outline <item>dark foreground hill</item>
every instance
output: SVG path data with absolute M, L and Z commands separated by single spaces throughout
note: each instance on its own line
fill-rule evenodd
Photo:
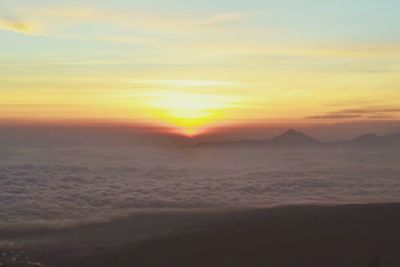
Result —
M 24 234 L 24 238 L 32 237 L 29 243 L 32 247 L 24 250 L 44 266 L 65 267 L 122 267 L 135 266 L 158 267 L 174 266 L 207 267 L 263 267 L 267 266 L 284 267 L 302 266 L 309 267 L 400 267 L 400 204 L 372 204 L 370 205 L 320 206 L 297 206 L 259 210 L 255 210 L 207 214 L 203 212 L 188 214 L 179 214 L 162 216 L 148 215 L 147 225 L 153 225 L 154 230 L 164 229 L 164 234 L 141 240 L 136 239 L 146 233 L 137 230 L 142 220 L 136 217 L 94 226 L 86 226 L 76 229 Z

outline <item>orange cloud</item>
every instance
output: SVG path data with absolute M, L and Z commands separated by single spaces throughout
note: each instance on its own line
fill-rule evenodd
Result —
M 390 118 L 398 119 L 400 114 L 400 108 L 357 108 L 355 109 L 346 109 L 319 115 L 306 117 L 306 119 L 321 120 L 337 120 L 358 119 L 392 119 Z

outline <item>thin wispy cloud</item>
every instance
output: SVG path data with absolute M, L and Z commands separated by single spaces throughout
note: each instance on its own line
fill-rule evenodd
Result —
M 325 114 L 323 115 L 319 115 L 306 117 L 306 119 L 315 119 L 332 120 L 349 119 L 354 119 L 359 118 L 362 116 L 355 114 Z
M 189 101 L 197 102 L 197 93 L 227 97 L 235 96 L 241 104 L 222 110 L 206 123 L 242 123 L 246 121 L 300 121 L 304 123 L 331 123 L 400 118 L 400 112 L 386 109 L 399 106 L 400 42 L 395 38 L 397 18 L 393 8 L 386 9 L 393 21 L 386 20 L 382 13 L 372 15 L 365 5 L 345 13 L 335 4 L 323 3 L 328 13 L 315 12 L 305 5 L 292 6 L 250 0 L 237 4 L 190 1 L 128 1 L 124 0 L 106 1 L 45 1 L 39 5 L 32 0 L 3 2 L 0 14 L 0 44 L 1 48 L 0 87 L 4 88 L 0 103 L 20 103 L 23 98 L 27 104 L 66 103 L 93 103 L 90 110 L 73 115 L 82 118 L 96 118 L 107 115 L 117 120 L 133 119 L 166 123 L 176 127 L 176 118 L 187 117 L 186 112 L 175 107 L 185 106 Z M 178 94 L 176 99 L 166 98 L 173 103 L 166 112 L 149 108 L 145 98 L 136 98 L 143 93 L 162 92 Z M 70 117 L 70 112 L 63 112 L 59 118 Z M 378 3 L 371 3 L 376 9 L 385 6 Z M 104 115 L 105 106 L 114 112 Z M 202 98 L 204 106 L 213 101 Z M 54 94 L 56 89 L 66 95 Z M 43 111 L 41 117 L 52 113 Z M 368 107 L 363 112 L 357 107 Z M 340 106 L 331 106 L 336 103 L 345 103 Z
M 149 44 L 156 43 L 158 40 L 156 38 L 152 38 L 138 37 L 132 36 L 114 35 L 103 35 L 105 36 L 101 36 L 95 37 L 96 40 L 103 41 L 111 42 L 116 43 L 135 44 Z
M 38 8 L 33 8 L 34 17 L 45 20 L 52 19 L 59 22 L 69 22 L 74 24 L 96 22 L 102 21 L 111 24 L 119 25 L 125 28 L 133 27 L 134 28 L 156 28 L 160 30 L 170 27 L 177 28 L 181 28 L 205 26 L 214 26 L 220 24 L 227 24 L 246 20 L 255 16 L 258 12 L 223 12 L 200 16 L 197 15 L 191 16 L 185 13 L 153 12 L 149 12 L 145 10 L 106 10 L 90 7 L 75 6 L 75 7 Z M 27 11 L 22 13 L 31 16 L 31 10 Z
M 400 118 L 400 108 L 359 108 L 357 109 L 345 109 L 333 112 L 331 112 L 319 115 L 311 116 L 306 117 L 306 119 L 322 120 L 332 120 L 355 119 L 383 119 Z
M 39 28 L 38 24 L 21 20 L 13 19 L 0 18 L 0 30 L 3 30 L 15 32 L 25 34 L 36 34 Z
M 400 45 L 392 43 L 359 44 L 355 43 L 330 44 L 318 43 L 311 46 L 306 44 L 294 43 L 290 45 L 271 45 L 263 39 L 267 33 L 274 30 L 270 28 L 266 29 L 238 27 L 238 23 L 245 24 L 261 14 L 257 11 L 229 12 L 221 12 L 199 15 L 191 15 L 187 13 L 172 13 L 163 11 L 153 12 L 129 9 L 123 10 L 116 9 L 108 10 L 95 7 L 81 6 L 60 6 L 58 7 L 36 7 L 17 12 L 18 16 L 34 22 L 0 19 L 0 28 L 26 34 L 32 34 L 58 38 L 82 40 L 92 40 L 106 42 L 132 44 L 145 44 L 158 42 L 162 40 L 169 41 L 173 40 L 184 39 L 187 46 L 189 40 L 193 39 L 197 30 L 211 38 L 203 38 L 205 43 L 194 41 L 190 45 L 190 49 L 197 51 L 250 56 L 254 55 L 263 56 L 274 56 L 304 58 L 341 58 L 370 59 L 396 56 L 400 55 Z M 82 26 L 91 26 L 97 25 L 96 34 L 82 35 Z M 227 34 L 225 31 L 229 26 L 237 35 L 241 34 L 244 38 L 233 41 L 229 38 L 224 41 L 224 37 L 230 37 L 233 33 Z M 80 32 L 73 30 L 69 33 L 63 32 L 66 27 L 72 29 L 76 29 Z M 38 33 L 38 24 L 47 30 L 45 34 L 43 30 Z M 286 35 L 283 29 L 278 30 L 282 35 Z M 224 32 L 220 32 L 220 27 L 216 26 L 223 26 Z M 146 32 L 145 37 L 142 32 Z
M 400 55 L 400 45 L 388 43 L 374 44 L 358 44 L 350 43 L 346 45 L 332 43 L 328 45 L 312 45 L 294 42 L 292 44 L 272 45 L 260 40 L 260 36 L 266 35 L 264 31 L 254 34 L 258 36 L 249 36 L 253 39 L 240 39 L 232 43 L 227 42 L 223 43 L 219 42 L 213 43 L 201 43 L 195 44 L 195 48 L 199 50 L 216 52 L 226 54 L 249 56 L 267 57 L 272 56 L 276 58 L 281 58 L 285 59 L 292 58 L 302 59 L 307 58 L 318 60 L 319 59 L 344 59 L 349 58 L 358 60 L 363 59 L 371 60 L 378 59 L 391 59 Z M 388 72 L 394 69 L 376 69 L 366 70 L 366 72 Z
M 256 15 L 258 13 L 256 12 L 235 12 L 231 13 L 224 13 L 218 14 L 205 18 L 205 19 L 193 22 L 191 25 L 200 26 L 209 26 L 221 24 L 225 24 L 237 22 L 242 21 L 246 19 L 248 19 Z
M 197 30 L 214 30 L 214 26 L 221 25 L 227 26 L 232 23 L 238 23 L 250 18 L 256 14 L 255 12 L 237 12 L 208 14 L 190 16 L 186 13 L 154 12 L 150 12 L 143 10 L 121 10 L 115 9 L 111 10 L 101 9 L 96 7 L 74 6 L 64 7 L 61 6 L 57 7 L 34 7 L 21 10 L 15 10 L 15 15 L 25 19 L 21 21 L 17 20 L 12 20 L 0 19 L 0 29 L 3 29 L 26 34 L 34 34 L 49 37 L 82 40 L 92 40 L 106 42 L 132 44 L 153 43 L 158 42 L 161 37 L 167 40 L 176 40 L 175 36 L 186 37 Z M 46 31 L 37 32 L 37 25 L 42 25 Z M 96 29 L 87 34 L 83 34 L 86 29 L 91 29 L 96 25 Z M 36 22 L 26 22 L 24 20 Z
M 240 84 L 231 81 L 215 80 L 133 80 L 129 83 L 140 84 L 157 85 L 176 86 L 180 86 L 185 87 L 189 86 L 193 87 L 214 86 L 219 86 L 217 87 L 225 86 L 229 86 L 238 85 Z

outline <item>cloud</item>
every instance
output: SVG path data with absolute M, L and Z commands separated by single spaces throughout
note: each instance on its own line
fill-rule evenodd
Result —
M 346 119 L 383 119 L 400 118 L 400 108 L 371 108 L 347 109 L 331 112 L 324 114 L 306 117 L 305 119 L 337 120 Z
M 371 114 L 391 113 L 395 113 L 400 112 L 400 108 L 367 108 L 363 109 L 347 109 L 339 111 L 339 112 L 344 113 L 349 113 L 366 114 Z
M 24 34 L 37 35 L 49 38 L 53 38 L 66 39 L 80 41 L 96 41 L 126 44 L 150 44 L 159 43 L 161 38 L 166 41 L 171 40 L 180 40 L 179 37 L 195 36 L 194 32 L 205 30 L 209 31 L 214 30 L 216 25 L 227 25 L 231 23 L 242 21 L 254 15 L 254 12 L 238 12 L 210 14 L 201 16 L 184 13 L 176 13 L 130 9 L 103 9 L 91 6 L 73 6 L 43 7 L 41 6 L 22 9 L 14 11 L 14 17 L 23 18 L 19 20 L 7 19 L 0 19 L 0 29 L 7 30 Z M 95 25 L 95 29 L 85 33 L 85 29 L 93 29 Z M 172 35 L 176 36 L 173 38 L 165 38 Z M 40 25 L 40 32 L 38 25 Z
M 168 86 L 181 87 L 211 87 L 216 86 L 220 87 L 227 86 L 236 86 L 240 85 L 240 83 L 231 81 L 217 80 L 131 80 L 130 83 L 139 84 L 160 85 Z
M 52 19 L 47 18 L 43 16 L 41 23 L 35 22 L 30 22 L 18 20 L 12 20 L 8 19 L 0 18 L 0 30 L 10 31 L 22 34 L 46 37 L 50 38 L 67 39 L 72 40 L 89 41 L 93 40 L 116 43 L 139 44 L 147 44 L 154 43 L 158 40 L 155 38 L 148 38 L 136 36 L 122 35 L 103 35 L 93 36 L 83 35 L 64 34 L 57 29 L 57 22 L 51 23 Z M 88 18 L 96 14 L 87 10 L 68 10 L 64 10 L 60 13 L 62 18 L 63 16 L 77 19 L 82 18 Z M 47 32 L 41 31 L 43 30 L 42 25 L 47 25 L 46 29 L 51 31 Z M 51 15 L 55 17 L 57 13 Z M 37 19 L 38 21 L 41 19 Z
M 25 34 L 32 34 L 36 33 L 38 29 L 38 25 L 35 23 L 13 19 L 10 19 L 0 18 L 0 30 L 4 30 Z
M 363 62 L 358 63 L 355 61 L 351 64 L 342 64 L 339 68 L 333 69 L 336 71 L 372 73 L 379 74 L 383 73 L 396 72 L 398 69 L 396 64 L 390 62 L 396 63 L 396 59 L 400 54 L 400 44 L 396 43 L 382 43 L 378 44 L 358 43 L 340 43 L 320 44 L 302 43 L 294 42 L 276 45 L 269 44 L 262 40 L 271 29 L 264 30 L 251 29 L 243 34 L 253 34 L 246 38 L 236 38 L 235 42 L 224 41 L 211 43 L 212 42 L 201 42 L 194 45 L 196 49 L 204 51 L 211 51 L 215 53 L 219 53 L 246 56 L 255 56 L 259 58 L 260 62 L 264 63 L 272 58 L 274 60 L 280 59 L 286 61 L 290 59 L 299 60 L 310 59 L 315 60 L 324 59 L 329 60 L 342 59 L 371 60 L 369 65 Z M 391 60 L 383 63 L 374 60 Z
M 331 120 L 340 119 L 350 119 L 359 118 L 362 116 L 354 114 L 325 114 L 327 115 L 323 115 L 309 116 L 305 118 L 308 119 L 333 119 Z
M 94 18 L 105 18 L 107 13 L 102 12 L 99 10 L 93 8 L 83 7 L 56 7 L 58 8 L 53 8 L 41 9 L 42 13 L 53 16 L 58 17 L 64 17 L 77 19 Z
M 197 21 L 190 23 L 191 25 L 200 26 L 213 26 L 221 24 L 233 23 L 234 22 L 243 21 L 243 20 L 251 17 L 258 13 L 254 12 L 234 12 L 232 13 L 225 13 L 217 14 L 202 20 Z
M 119 10 L 109 10 L 92 7 L 82 6 L 61 6 L 59 7 L 37 7 L 26 10 L 23 14 L 26 16 L 47 21 L 51 20 L 57 22 L 78 23 L 102 22 L 119 25 L 123 27 L 129 27 L 145 29 L 154 28 L 160 30 L 174 28 L 181 28 L 205 26 L 214 26 L 220 24 L 226 24 L 241 21 L 254 16 L 258 12 L 239 12 L 219 13 L 200 17 L 196 15 L 191 16 L 185 13 L 179 13 L 157 12 L 152 11 L 131 9 Z M 31 10 L 34 10 L 33 15 Z
M 309 202 L 318 203 L 329 203 L 383 201 L 398 201 L 400 194 L 400 170 L 395 157 L 391 166 L 386 157 L 372 156 L 370 160 L 364 157 L 361 162 L 355 158 L 343 159 L 343 154 L 329 154 L 295 151 L 276 153 L 269 151 L 242 151 L 238 153 L 219 151 L 194 151 L 146 149 L 107 148 L 99 146 L 95 148 L 73 146 L 64 148 L 54 147 L 49 149 L 41 148 L 0 148 L 0 230 L 9 227 L 13 229 L 35 227 L 69 227 L 91 222 L 102 221 L 139 212 L 155 210 L 187 210 L 209 208 L 267 207 L 271 205 Z M 378 165 L 384 161 L 385 167 Z
M 116 43 L 136 44 L 149 44 L 156 43 L 158 40 L 155 38 L 144 38 L 132 36 L 112 35 L 104 35 L 106 36 L 101 36 L 95 37 L 96 40 L 105 41 Z

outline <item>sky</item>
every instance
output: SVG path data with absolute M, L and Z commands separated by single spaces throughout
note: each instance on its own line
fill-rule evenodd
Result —
M 350 123 L 396 121 L 400 119 L 400 23 L 399 0 L 285 0 L 207 1 L 181 0 L 156 1 L 142 0 L 86 1 L 15 0 L 0 2 L 0 123 L 44 124 L 97 123 L 148 124 L 189 136 L 205 133 L 211 129 L 231 125 L 277 124 L 328 125 Z

